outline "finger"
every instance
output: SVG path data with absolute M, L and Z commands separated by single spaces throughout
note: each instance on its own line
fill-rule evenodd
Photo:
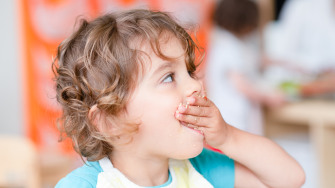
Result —
M 209 117 L 210 113 L 209 114 L 210 108 L 208 107 L 199 106 L 183 105 L 179 105 L 178 109 L 177 109 L 179 113 L 190 115 L 204 117 Z
M 208 107 L 212 105 L 212 103 L 207 97 L 203 95 L 204 96 L 196 95 L 192 95 L 194 96 L 187 97 L 186 100 L 187 104 L 195 106 L 201 106 Z
M 183 122 L 197 126 L 205 126 L 206 124 L 206 119 L 208 118 L 196 116 L 191 115 L 187 115 L 179 113 L 176 113 L 176 119 L 180 120 L 178 121 L 183 121 Z

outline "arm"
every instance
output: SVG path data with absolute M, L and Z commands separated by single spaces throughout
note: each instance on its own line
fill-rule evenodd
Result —
M 236 188 L 242 187 L 240 188 L 247 187 L 251 187 L 264 188 L 268 187 L 263 183 L 262 183 L 258 177 L 250 170 L 246 167 L 237 162 L 235 162 L 235 183 L 234 187 L 238 187 Z
M 266 138 L 248 133 L 235 128 L 225 122 L 216 106 L 209 100 L 205 97 L 193 96 L 187 99 L 189 106 L 186 108 L 179 107 L 178 111 L 184 115 L 179 116 L 179 120 L 198 126 L 203 132 L 205 137 L 205 141 L 211 146 L 219 149 L 228 156 L 236 161 L 236 178 L 235 187 L 299 187 L 305 182 L 305 175 L 303 170 L 299 164 L 281 148 L 277 144 Z
M 284 103 L 284 96 L 283 94 L 279 92 L 274 90 L 266 91 L 255 86 L 255 84 L 250 82 L 244 75 L 240 73 L 235 71 L 231 71 L 228 76 L 230 81 L 231 81 L 237 90 L 246 96 L 249 100 L 262 103 L 267 105 L 273 107 L 279 106 L 280 104 Z
M 302 84 L 300 90 L 300 94 L 307 97 L 310 96 L 315 96 L 335 92 L 335 71 L 331 71 L 329 72 L 325 72 L 320 75 L 319 78 L 318 78 L 313 81 Z
M 239 163 L 236 169 L 236 186 L 241 187 L 250 186 L 250 183 L 254 183 L 256 187 L 263 184 L 266 187 L 301 187 L 305 180 L 304 172 L 300 165 L 295 160 L 276 144 L 267 138 L 255 135 L 242 131 L 231 126 L 228 125 L 228 136 L 226 141 L 222 144 L 216 147 Z M 245 181 L 246 177 L 250 182 Z

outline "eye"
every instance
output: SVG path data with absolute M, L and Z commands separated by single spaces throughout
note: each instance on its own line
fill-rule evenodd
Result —
M 171 73 L 165 77 L 162 82 L 165 83 L 170 83 L 174 81 L 174 73 Z

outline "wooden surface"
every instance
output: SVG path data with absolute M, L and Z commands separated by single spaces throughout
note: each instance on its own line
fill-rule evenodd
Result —
M 296 123 L 313 124 L 314 121 L 316 126 L 321 125 L 331 126 L 335 127 L 335 101 L 310 100 L 305 100 L 307 101 L 302 101 L 289 104 L 277 109 L 269 110 L 268 116 L 273 119 L 287 122 L 292 123 Z
M 37 188 L 41 187 L 40 181 L 39 170 L 38 158 L 36 149 L 31 141 L 23 137 L 3 135 L 0 135 L 0 147 L 1 151 L 0 156 L 0 187 L 16 187 Z

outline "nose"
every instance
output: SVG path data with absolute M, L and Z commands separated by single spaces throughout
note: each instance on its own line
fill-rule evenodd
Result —
M 200 94 L 202 93 L 203 85 L 201 81 L 197 79 L 195 79 L 191 77 L 189 77 L 187 82 L 185 86 L 186 90 L 186 96 L 188 97 L 193 95 L 194 94 Z

